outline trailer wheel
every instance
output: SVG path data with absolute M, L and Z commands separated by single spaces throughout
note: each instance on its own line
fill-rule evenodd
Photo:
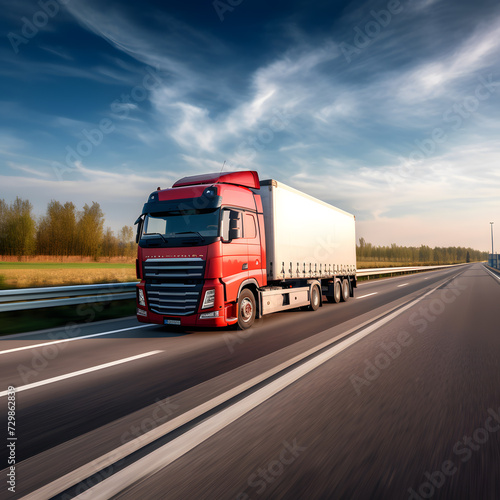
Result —
M 342 282 L 342 293 L 341 300 L 344 302 L 346 302 L 350 296 L 350 284 L 348 279 L 344 279 Z
M 252 292 L 248 289 L 244 289 L 241 293 L 239 297 L 238 306 L 238 328 L 243 330 L 251 327 L 254 322 L 256 314 L 256 305 L 255 298 Z
M 340 281 L 336 280 L 334 284 L 334 294 L 333 296 L 327 295 L 327 301 L 331 303 L 338 303 L 341 301 L 341 297 L 342 293 Z
M 311 289 L 310 296 L 310 304 L 309 309 L 313 311 L 316 311 L 319 307 L 320 305 L 321 293 L 318 285 L 313 285 Z

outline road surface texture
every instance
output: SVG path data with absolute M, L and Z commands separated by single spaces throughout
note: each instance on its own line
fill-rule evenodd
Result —
M 16 387 L 15 493 L 7 490 L 7 466 L 11 448 L 0 447 L 1 486 L 0 498 L 240 499 L 417 499 L 421 498 L 472 499 L 500 499 L 500 330 L 499 326 L 500 278 L 479 263 L 360 284 L 348 303 L 326 304 L 317 311 L 291 311 L 262 318 L 249 331 L 221 330 L 170 331 L 155 325 L 142 325 L 130 318 L 12 336 L 0 342 L 0 397 L 6 431 L 8 386 Z M 90 316 L 93 305 L 82 312 Z

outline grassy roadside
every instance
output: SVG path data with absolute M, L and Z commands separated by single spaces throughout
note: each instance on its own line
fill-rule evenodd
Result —
M 9 262 L 1 261 L 0 266 L 0 288 L 25 288 L 51 286 L 123 282 L 136 281 L 135 263 L 110 263 L 100 262 L 96 263 L 76 262 L 65 263 L 57 262 Z
M 29 288 L 99 283 L 136 282 L 135 262 L 72 262 L 36 261 L 32 262 L 0 261 L 0 289 Z M 0 313 L 0 338 L 16 333 L 62 327 L 97 321 L 118 318 L 135 314 L 135 299 L 98 303 L 87 303 L 74 306 L 65 306 L 31 310 L 6 312 Z
M 77 306 L 65 306 L 23 311 L 15 311 L 0 313 L 0 339 L 5 338 L 10 334 L 54 328 L 65 327 L 70 331 L 75 325 L 89 323 L 95 321 L 120 318 L 126 316 L 135 315 L 136 309 L 135 299 L 98 303 L 93 303 L 81 304 Z

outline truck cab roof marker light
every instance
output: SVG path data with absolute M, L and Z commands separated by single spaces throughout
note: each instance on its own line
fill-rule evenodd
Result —
M 210 186 L 204 190 L 203 195 L 209 197 L 207 198 L 212 198 L 216 196 L 218 194 L 217 187 L 215 186 Z

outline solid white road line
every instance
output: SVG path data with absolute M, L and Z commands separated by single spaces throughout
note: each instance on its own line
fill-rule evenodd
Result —
M 398 285 L 397 286 L 397 287 L 401 287 L 406 286 L 410 283 L 406 283 Z
M 135 360 L 154 355 L 165 351 L 157 350 L 138 355 L 107 363 L 70 373 L 48 379 L 18 387 L 16 387 L 16 392 L 19 392 L 27 390 L 56 382 L 81 375 L 89 373 Z M 0 392 L 0 397 L 8 395 L 8 391 Z
M 367 297 L 378 294 L 378 292 L 372 292 L 374 293 L 370 293 L 362 296 L 356 297 L 356 299 L 359 299 Z
M 110 498 L 142 478 L 157 472 L 185 454 L 251 410 L 333 357 L 411 308 L 438 289 L 440 284 L 417 299 L 384 317 L 343 341 L 272 382 L 231 406 L 205 420 L 187 432 L 74 498 L 81 499 L 106 499 Z M 205 403 L 129 442 L 93 461 L 25 496 L 23 500 L 34 500 L 53 496 L 74 485 L 126 456 L 126 451 L 131 453 L 190 420 L 189 416 L 202 414 L 199 410 L 214 408 L 212 404 L 214 400 L 227 401 L 225 393 Z M 332 343 L 335 339 L 326 342 L 297 357 L 302 358 Z M 252 387 L 250 381 L 228 391 L 233 396 L 242 392 L 242 386 Z M 154 435 L 152 440 L 148 435 Z M 287 361 L 281 365 L 288 365 Z
M 141 328 L 156 326 L 159 325 L 151 324 L 145 324 L 141 325 L 104 332 L 82 336 L 69 338 L 27 346 L 9 349 L 9 350 L 0 351 L 0 355 L 9 353 L 41 347 L 79 340 L 108 335 L 125 331 Z

